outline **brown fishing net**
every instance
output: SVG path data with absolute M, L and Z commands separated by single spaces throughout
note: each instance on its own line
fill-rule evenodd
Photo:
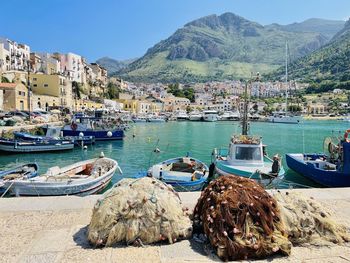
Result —
M 166 240 L 171 244 L 180 238 L 185 238 L 190 236 L 192 232 L 192 224 L 187 214 L 187 210 L 182 208 L 181 200 L 175 191 L 169 186 L 156 179 L 147 177 L 139 179 L 124 179 L 107 192 L 102 199 L 97 202 L 93 210 L 91 222 L 88 228 L 88 240 L 96 246 L 110 246 L 120 242 L 138 245 L 154 243 L 159 241 Z
M 238 260 L 250 258 L 263 258 L 276 253 L 280 253 L 284 255 L 289 255 L 291 250 L 291 244 L 288 239 L 281 220 L 281 216 L 276 201 L 258 184 L 253 180 L 245 178 L 233 176 L 222 176 L 211 182 L 203 192 L 194 210 L 194 228 L 204 231 L 212 246 L 216 251 L 218 256 L 223 260 Z
M 348 242 L 350 238 L 347 228 L 337 223 L 331 218 L 331 214 L 324 206 L 312 199 L 304 196 L 297 192 L 290 192 L 282 193 L 278 192 L 274 194 L 274 198 L 277 200 L 281 210 L 282 218 L 286 226 L 286 232 L 287 230 L 289 240 L 295 245 L 311 244 L 314 245 L 328 245 L 331 243 L 340 244 L 344 242 Z

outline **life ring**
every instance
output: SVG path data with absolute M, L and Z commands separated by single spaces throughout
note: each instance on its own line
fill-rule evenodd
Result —
M 72 122 L 71 126 L 70 126 L 73 131 L 75 131 L 77 129 L 78 125 L 74 122 Z
M 347 131 L 346 129 L 344 136 L 344 140 L 349 143 L 350 142 L 350 138 L 349 140 L 348 136 L 350 132 L 350 129 L 348 129 Z

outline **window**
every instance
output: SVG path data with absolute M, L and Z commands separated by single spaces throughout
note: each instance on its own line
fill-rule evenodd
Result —
M 37 84 L 33 84 L 33 87 L 37 87 Z
M 261 160 L 261 152 L 260 147 L 236 147 L 236 159 L 239 160 L 252 160 L 256 161 Z
M 33 78 L 33 81 L 37 81 L 37 78 Z
M 48 84 L 44 84 L 44 87 L 48 87 Z

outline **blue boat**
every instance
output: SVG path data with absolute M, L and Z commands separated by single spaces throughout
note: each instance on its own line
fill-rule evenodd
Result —
M 121 127 L 119 127 L 117 122 L 108 121 L 101 117 L 95 117 L 79 115 L 73 116 L 73 118 L 71 123 L 63 127 L 62 131 L 64 137 L 69 136 L 77 136 L 81 135 L 86 136 L 94 136 L 96 140 L 122 140 L 124 137 L 124 129 Z
M 307 154 L 300 153 L 292 154 L 286 154 L 286 160 L 288 167 L 294 171 L 319 184 L 328 187 L 350 187 L 350 142 L 346 135 L 350 132 L 349 129 L 345 134 L 344 138 L 338 138 L 338 143 L 334 142 L 335 140 L 330 138 L 326 138 L 324 145 L 328 152 L 328 155 L 324 153 L 318 154 L 311 153 Z
M 70 140 L 68 141 L 73 141 L 76 146 L 87 145 L 91 145 L 95 143 L 95 137 L 93 136 L 73 136 L 69 137 L 69 136 L 61 138 L 59 136 L 40 136 L 34 135 L 24 132 L 14 132 L 14 138 L 18 140 L 31 141 L 35 141 L 40 142 L 38 141 L 53 140 L 57 141 L 61 140 L 65 141 Z M 47 133 L 49 133 L 51 128 L 52 129 L 56 129 L 54 128 L 49 127 L 48 129 L 47 127 Z M 59 127 L 59 133 L 61 129 Z
M 74 143 L 73 141 L 65 140 L 32 141 L 16 140 L 0 139 L 0 151 L 14 153 L 23 153 L 44 152 L 57 151 L 72 150 L 74 147 Z
M 133 178 L 139 178 L 147 176 L 153 177 L 158 179 L 166 183 L 171 185 L 177 191 L 183 192 L 192 191 L 201 191 L 208 178 L 209 170 L 206 164 L 197 159 L 190 157 L 178 157 L 176 158 L 170 159 L 154 165 L 147 171 L 140 172 Z
M 18 178 L 19 176 L 23 177 L 30 178 L 34 177 L 38 175 L 38 165 L 35 163 L 26 163 L 28 164 L 23 164 L 10 169 L 4 170 L 5 171 L 0 171 L 0 179 L 4 180 L 4 178 L 13 178 L 11 179 Z

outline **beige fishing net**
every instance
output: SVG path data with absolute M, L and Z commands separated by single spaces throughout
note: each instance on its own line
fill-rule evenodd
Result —
M 314 245 L 327 245 L 330 243 L 342 244 L 344 241 L 349 242 L 350 238 L 347 228 L 335 222 L 331 217 L 331 213 L 322 205 L 311 198 L 306 197 L 297 192 L 290 192 L 282 193 L 278 192 L 274 194 L 274 198 L 277 200 L 280 207 L 282 218 L 286 226 L 286 232 L 287 230 L 289 240 L 295 245 L 311 244 Z
M 96 203 L 88 230 L 88 240 L 96 246 L 110 246 L 119 242 L 130 244 L 140 245 L 154 243 L 160 241 L 167 240 L 170 244 L 181 238 L 186 238 L 190 236 L 192 232 L 192 224 L 187 214 L 187 210 L 182 208 L 181 200 L 175 191 L 169 186 L 156 179 L 146 177 L 139 179 L 123 179 L 111 189 L 104 194 L 103 198 Z
M 211 245 L 222 260 L 238 260 L 250 258 L 263 258 L 276 253 L 280 253 L 284 255 L 289 255 L 291 250 L 291 244 L 287 237 L 284 226 L 281 220 L 281 216 L 276 201 L 258 184 L 253 180 L 245 178 L 233 176 L 222 176 L 211 182 L 208 187 L 204 190 L 194 210 L 194 226 L 196 230 L 202 231 L 209 239 Z

